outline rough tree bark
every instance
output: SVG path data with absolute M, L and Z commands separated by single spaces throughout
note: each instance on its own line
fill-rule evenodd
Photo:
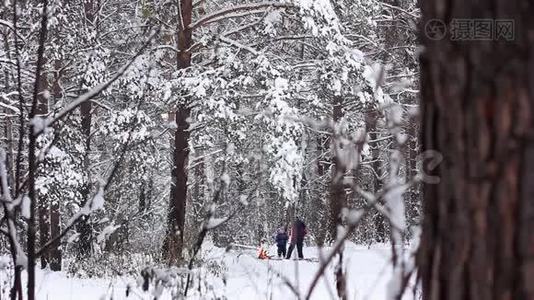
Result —
M 175 264 L 181 262 L 184 238 L 185 213 L 187 198 L 187 172 L 186 168 L 189 154 L 188 142 L 189 142 L 188 120 L 190 116 L 190 108 L 187 103 L 182 103 L 177 108 L 175 116 L 175 121 L 177 126 L 174 136 L 173 166 L 171 175 L 172 181 L 167 222 L 167 231 L 163 247 L 163 256 L 169 264 Z M 189 27 L 192 20 L 192 0 L 179 0 L 181 9 L 179 19 L 176 38 L 178 51 L 176 61 L 178 69 L 184 69 L 190 66 L 191 62 L 191 53 L 189 49 L 192 44 L 192 31 Z
M 422 110 L 423 114 L 422 137 L 423 150 L 437 150 L 443 154 L 444 160 L 431 174 L 440 177 L 439 184 L 426 184 L 424 188 L 424 218 L 422 238 L 418 258 L 418 265 L 425 299 L 534 299 L 534 203 L 534 35 L 534 3 L 527 1 L 502 1 L 429 0 L 421 2 L 423 16 L 421 37 L 425 50 L 421 57 Z M 515 23 L 515 36 L 511 41 L 497 37 L 492 41 L 452 40 L 449 32 L 443 39 L 433 40 L 424 34 L 425 23 L 433 19 L 443 20 L 447 25 L 455 18 L 512 19 Z

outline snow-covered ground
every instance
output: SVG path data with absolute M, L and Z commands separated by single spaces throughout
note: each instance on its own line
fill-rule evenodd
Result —
M 254 250 L 234 251 L 226 252 L 222 249 L 207 246 L 203 252 L 204 260 L 207 265 L 211 264 L 215 271 L 202 271 L 194 276 L 197 283 L 188 298 L 193 299 L 214 299 L 218 296 L 224 296 L 228 299 L 298 299 L 291 290 L 288 283 L 296 288 L 301 296 L 305 295 L 320 265 L 318 262 L 287 260 L 257 260 Z M 154 295 L 142 293 L 135 278 L 124 277 L 93 279 L 84 279 L 68 277 L 64 272 L 39 271 L 37 275 L 38 279 L 37 290 L 38 299 L 62 300 L 127 299 L 153 299 Z M 345 265 L 347 276 L 348 299 L 365 299 L 374 300 L 387 299 L 387 290 L 393 274 L 390 264 L 391 248 L 386 245 L 360 246 L 348 244 L 345 250 Z M 335 265 L 327 267 L 326 276 L 319 281 L 310 299 L 337 299 L 333 277 Z M 306 257 L 320 257 L 317 248 L 308 247 L 303 250 Z M 170 290 L 165 290 L 159 299 L 171 299 Z M 126 296 L 127 286 L 137 287 L 130 290 L 129 297 Z M 200 292 L 198 288 L 198 278 L 206 282 L 201 285 Z M 403 299 L 414 299 L 410 291 Z M 276 253 L 274 245 L 269 252 Z M 7 278 L 0 278 L 3 282 Z
M 290 260 L 282 260 L 260 261 L 251 256 L 231 257 L 232 263 L 229 267 L 229 273 L 228 284 L 226 288 L 226 294 L 229 299 L 293 299 L 297 298 L 285 282 L 284 278 L 297 288 L 301 296 L 305 295 L 320 265 L 318 262 Z M 349 295 L 348 299 L 364 299 L 375 300 L 386 299 L 388 287 L 392 274 L 390 259 L 391 247 L 384 245 L 375 245 L 370 247 L 348 244 L 345 253 L 346 258 L 344 267 L 347 271 L 347 291 Z M 330 265 L 325 273 L 327 275 L 320 280 L 312 295 L 311 299 L 337 299 L 334 280 L 334 271 L 335 265 Z M 320 257 L 317 248 L 304 248 L 305 257 Z M 269 253 L 275 253 L 275 248 L 271 248 Z M 409 296 L 404 299 L 411 299 Z

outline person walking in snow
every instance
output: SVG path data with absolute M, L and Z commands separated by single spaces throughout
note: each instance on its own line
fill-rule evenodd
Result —
M 299 259 L 303 259 L 303 244 L 304 238 L 307 233 L 307 228 L 303 221 L 297 217 L 291 228 L 290 233 L 290 244 L 286 258 L 290 260 L 292 252 L 296 245 Z
M 283 258 L 286 256 L 286 252 L 287 242 L 289 238 L 284 227 L 280 227 L 277 231 L 274 238 L 276 242 L 277 248 L 277 254 L 279 258 Z

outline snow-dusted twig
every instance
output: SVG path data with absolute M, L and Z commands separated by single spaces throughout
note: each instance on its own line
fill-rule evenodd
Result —
M 23 38 L 23 36 L 19 34 L 16 27 L 13 23 L 3 20 L 0 19 L 0 25 L 9 28 L 14 34 L 18 36 L 18 38 L 24 39 Z
M 193 9 L 194 8 L 195 8 L 199 6 L 201 4 L 207 0 L 198 0 L 196 1 L 192 4 Z
M 255 49 L 251 47 L 240 43 L 236 41 L 231 39 L 224 36 L 220 36 L 219 39 L 224 42 L 231 45 L 235 46 L 238 48 L 243 49 L 257 56 L 258 54 L 259 56 L 259 52 L 255 50 Z
M 19 93 L 15 92 L 10 92 L 12 93 L 2 94 L 1 93 L 0 97 L 6 101 L 6 103 L 0 102 L 0 106 L 1 106 L 14 112 L 15 113 L 20 114 L 20 109 L 8 103 L 12 101 L 8 98 L 8 97 L 12 95 L 16 95 Z
M 248 22 L 244 25 L 222 33 L 223 36 L 228 36 L 242 31 L 248 28 L 254 27 L 255 26 L 259 24 L 264 19 L 262 18 L 258 18 L 260 19 L 254 22 Z
M 222 9 L 204 16 L 189 25 L 189 28 L 194 29 L 205 24 L 213 22 L 215 20 L 219 20 L 223 18 L 236 17 L 236 13 L 243 13 L 237 16 L 245 16 L 251 14 L 264 12 L 267 8 L 288 8 L 294 6 L 290 3 L 285 2 L 261 2 L 259 3 L 251 3 L 233 6 Z
M 419 16 L 404 9 L 400 8 L 400 7 L 385 3 L 386 2 L 379 2 L 379 4 L 392 9 L 395 10 L 396 10 L 409 16 L 416 20 L 420 17 Z

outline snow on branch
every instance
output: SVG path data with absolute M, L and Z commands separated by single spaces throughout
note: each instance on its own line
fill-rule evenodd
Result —
M 8 28 L 15 34 L 20 38 L 23 39 L 23 36 L 18 33 L 13 23 L 9 22 L 5 20 L 1 20 L 0 18 L 0 25 Z
M 103 208 L 104 204 L 104 191 L 102 183 L 94 196 L 88 201 L 86 203 L 78 212 L 71 217 L 67 224 L 67 227 L 70 227 L 77 222 L 77 220 L 83 216 L 87 216 L 93 212 Z
M 245 45 L 242 44 L 229 38 L 222 36 L 219 39 L 224 42 L 228 44 L 232 45 L 238 48 L 243 49 L 255 55 L 259 55 L 259 52 L 257 51 L 253 48 L 249 46 Z
M 293 4 L 285 2 L 262 2 L 260 3 L 252 3 L 234 6 L 225 8 L 212 13 L 208 14 L 192 23 L 189 26 L 190 29 L 194 29 L 205 24 L 210 23 L 215 19 L 218 20 L 229 17 L 235 17 L 234 13 L 243 12 L 244 14 L 238 16 L 244 16 L 250 14 L 265 12 L 264 11 L 269 8 L 285 8 L 292 7 Z
M 0 19 L 0 25 L 7 27 L 12 30 L 14 30 L 14 28 L 13 24 L 7 21 L 3 20 Z
M 226 37 L 227 36 L 240 32 L 244 30 L 252 27 L 257 25 L 263 21 L 263 19 L 262 18 L 258 18 L 260 19 L 254 22 L 248 23 L 244 25 L 233 29 L 225 32 L 222 35 Z
M 9 103 L 13 102 L 9 99 L 9 96 L 16 95 L 18 95 L 18 92 L 11 92 L 9 93 L 2 93 L 0 96 L 6 103 L 0 102 L 0 106 L 1 106 L 14 112 L 19 114 L 20 112 L 19 108 L 9 104 Z
M 106 89 L 123 75 L 135 61 L 144 51 L 159 32 L 160 28 L 158 27 L 154 32 L 133 57 L 133 58 L 116 72 L 111 79 L 95 87 L 89 91 L 85 93 L 70 103 L 55 115 L 50 121 L 46 122 L 47 127 L 48 126 L 52 125 L 66 116 L 82 104 L 90 100 L 98 95 Z M 43 132 L 44 128 L 36 132 L 36 136 Z
M 20 114 L 20 110 L 17 107 L 10 105 L 0 102 L 0 107 L 2 107 L 6 109 L 10 110 L 15 113 L 18 114 Z
M 386 7 L 396 10 L 405 14 L 413 18 L 413 19 L 417 19 L 420 17 L 415 14 L 411 12 L 406 11 L 408 10 L 403 9 L 400 7 L 392 5 L 382 2 L 380 2 L 380 4 Z

